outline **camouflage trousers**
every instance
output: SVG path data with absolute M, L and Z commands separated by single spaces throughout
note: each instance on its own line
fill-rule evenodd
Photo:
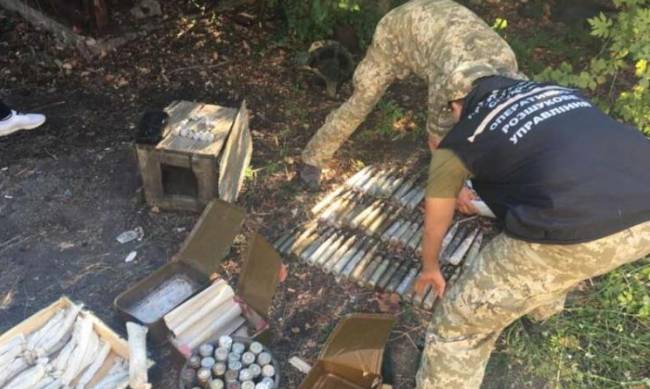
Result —
M 650 221 L 600 239 L 582 244 L 566 245 L 534 244 L 510 238 L 502 234 L 489 243 L 473 263 L 466 265 L 456 283 L 450 286 L 443 299 L 436 305 L 426 337 L 426 343 L 417 377 L 417 388 L 423 389 L 442 388 L 480 388 L 487 362 L 500 332 L 519 317 L 528 314 L 539 319 L 546 318 L 562 309 L 567 292 L 583 280 L 606 273 L 622 265 L 639 259 L 650 254 Z

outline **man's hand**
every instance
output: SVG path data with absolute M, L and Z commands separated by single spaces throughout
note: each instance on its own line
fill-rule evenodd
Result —
M 478 211 L 471 202 L 478 199 L 472 190 L 464 186 L 459 193 L 456 202 L 456 209 L 460 212 L 467 215 L 473 215 L 478 213 Z
M 438 297 L 442 298 L 444 294 L 446 286 L 446 282 L 439 268 L 436 268 L 431 270 L 423 270 L 417 280 L 415 286 L 415 290 L 418 295 L 422 295 L 426 290 L 427 286 L 430 285 L 434 288 Z

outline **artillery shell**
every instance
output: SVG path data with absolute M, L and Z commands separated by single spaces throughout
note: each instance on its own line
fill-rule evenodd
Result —
M 252 379 L 253 378 L 252 374 L 249 369 L 245 368 L 244 368 L 240 370 L 239 375 L 239 380 L 242 381 L 248 381 Z
M 309 240 L 307 239 L 314 234 L 319 224 L 314 222 L 309 225 L 297 238 L 287 249 L 287 253 L 295 253 L 301 250 L 305 246 L 305 242 Z
M 216 361 L 215 360 L 213 357 L 206 357 L 201 360 L 201 365 L 203 368 L 207 368 L 210 369 L 214 366 Z
M 407 244 L 407 246 L 414 250 L 416 250 L 419 242 L 422 236 L 424 227 L 425 226 L 421 225 L 413 236 L 409 240 Z
M 201 367 L 201 357 L 197 355 L 193 355 L 189 358 L 188 365 L 188 366 L 194 369 L 197 369 Z
M 404 206 L 406 206 L 410 200 L 414 197 L 418 189 L 418 187 L 413 187 L 401 197 L 398 199 L 398 203 Z
M 475 261 L 479 254 L 483 238 L 483 235 L 480 231 L 478 235 L 472 244 L 472 246 L 467 254 L 464 266 L 471 266 L 471 264 Z
M 374 174 L 367 180 L 361 185 L 356 187 L 360 190 L 360 191 L 364 193 L 368 193 L 371 187 L 373 186 L 380 176 L 382 172 L 380 171 L 375 174 Z
M 393 194 L 392 197 L 399 201 L 399 199 L 405 195 L 412 187 L 418 181 L 418 177 L 413 177 L 400 186 Z
M 219 347 L 215 350 L 214 354 L 215 360 L 221 362 L 228 360 L 229 350 L 224 347 Z
M 399 239 L 410 227 L 411 226 L 411 222 L 407 221 L 402 221 L 402 223 L 398 229 L 392 234 L 388 237 L 389 242 L 392 244 L 396 244 L 399 240 Z
M 349 217 L 350 213 L 364 200 L 361 194 L 356 193 L 353 197 L 348 200 L 335 214 L 333 214 L 329 221 L 335 226 L 339 227 L 344 225 L 343 220 L 345 217 Z
M 332 234 L 314 250 L 312 254 L 307 257 L 306 260 L 311 263 L 314 263 L 319 256 L 339 237 L 339 232 L 335 232 Z
M 421 272 L 421 268 L 418 268 L 418 270 L 415 276 L 408 287 L 406 289 L 402 295 L 404 299 L 404 300 L 411 301 L 413 300 L 413 297 L 416 280 L 417 280 Z
M 456 234 L 449 244 L 449 245 L 444 248 L 445 249 L 441 248 L 441 254 L 439 257 L 441 263 L 448 263 L 449 259 L 453 253 L 458 247 L 462 242 L 465 237 L 466 233 L 465 228 L 459 228 Z
M 411 200 L 409 202 L 407 205 L 408 208 L 413 209 L 414 209 L 421 203 L 425 196 L 426 192 L 426 188 L 422 187 L 418 189 L 418 190 Z
M 322 254 L 315 258 L 314 264 L 315 263 L 322 266 L 340 247 L 344 244 L 347 239 L 345 234 L 341 233 L 340 237 L 331 244 L 327 249 L 322 252 Z
M 479 231 L 478 229 L 475 229 L 471 232 L 470 232 L 458 247 L 449 258 L 448 262 L 456 267 L 462 260 L 465 256 L 469 250 Z
M 391 260 L 389 259 L 384 259 L 377 268 L 368 281 L 368 284 L 373 287 L 375 287 L 381 278 L 383 274 L 387 271 L 390 264 L 391 264 Z
M 233 340 L 230 336 L 226 335 L 224 335 L 219 337 L 218 342 L 219 347 L 224 349 L 228 352 L 232 346 L 233 342 Z M 215 356 L 216 358 L 216 354 L 217 350 L 215 350 Z
M 396 293 L 404 297 L 406 291 L 411 287 L 411 285 L 415 280 L 419 270 L 419 266 L 416 265 L 410 269 L 404 278 L 399 284 L 396 289 Z
M 238 371 L 232 370 L 227 370 L 224 376 L 224 380 L 226 384 L 229 384 L 233 382 L 237 382 L 239 374 Z
M 206 368 L 200 368 L 197 372 L 196 376 L 199 383 L 200 384 L 207 384 L 209 381 L 211 377 L 211 370 Z
M 413 304 L 416 306 L 421 306 L 425 298 L 432 289 L 431 285 L 428 285 L 426 289 L 423 293 L 422 295 L 419 295 L 413 291 Z
M 397 178 L 386 188 L 386 192 L 384 194 L 385 197 L 392 197 L 402 184 L 404 182 L 405 178 L 403 174 L 398 174 Z
M 389 204 L 387 203 L 382 203 L 382 205 L 371 212 L 365 219 L 361 221 L 360 226 L 362 230 L 367 231 L 369 228 L 375 221 L 378 218 L 382 215 L 382 213 L 389 209 Z
M 389 282 L 398 270 L 401 264 L 401 263 L 397 261 L 394 259 L 392 259 L 389 264 L 388 268 L 380 278 L 376 286 L 382 289 L 386 288 Z
M 271 378 L 272 377 L 275 375 L 275 369 L 273 365 L 268 364 L 268 365 L 263 366 L 262 371 L 262 376 Z
M 212 367 L 212 374 L 217 377 L 223 376 L 226 372 L 227 368 L 226 364 L 222 362 L 216 362 Z
M 388 228 L 391 223 L 389 216 L 391 215 L 390 210 L 390 206 L 386 205 L 382 211 L 374 219 L 371 223 L 367 224 L 367 228 L 365 230 L 367 235 L 377 235 L 381 236 L 384 230 Z
M 331 266 L 330 271 L 335 274 L 340 274 L 350 261 L 355 258 L 359 252 L 367 246 L 367 242 L 366 242 L 365 238 L 358 242 L 354 245 L 338 260 Z
M 298 256 L 306 262 L 310 256 L 330 237 L 333 232 L 329 229 L 327 229 L 318 235 L 316 239 L 303 250 Z
M 224 382 L 220 379 L 218 378 L 214 378 L 216 379 L 211 380 L 209 384 L 210 389 L 223 389 L 224 387 Z
M 247 366 L 255 362 L 256 358 L 256 355 L 249 351 L 250 352 L 243 352 L 241 360 L 243 365 L 246 366 Z
M 369 165 L 359 171 L 347 180 L 345 184 L 350 187 L 356 187 L 363 184 L 372 174 L 374 167 Z
M 423 307 L 428 310 L 431 310 L 437 298 L 437 294 L 435 290 L 432 289 L 427 295 L 425 298 L 423 303 Z
M 409 228 L 399 239 L 402 245 L 407 246 L 410 241 L 417 233 L 423 224 L 421 221 L 414 221 Z
M 254 382 L 249 380 L 250 381 L 245 381 L 241 383 L 241 389 L 255 389 L 255 384 Z
M 349 226 L 351 222 L 355 218 L 365 210 L 369 205 L 361 199 L 356 202 L 355 206 L 348 212 L 347 212 L 338 219 L 338 226 Z
M 239 382 L 235 381 L 227 384 L 226 389 L 241 389 L 241 384 Z
M 411 264 L 406 261 L 404 261 L 387 284 L 385 288 L 387 292 L 395 292 L 398 287 L 401 283 L 406 277 L 411 268 Z
M 400 226 L 401 224 L 401 220 L 398 220 L 394 222 L 393 223 L 389 229 L 384 232 L 381 237 L 381 240 L 384 241 L 388 240 L 389 236 L 393 234 Z
M 252 363 L 248 368 L 252 375 L 254 379 L 255 379 L 261 375 L 261 367 L 256 363 Z
M 235 360 L 231 360 L 229 361 L 228 362 L 228 370 L 239 371 L 241 370 L 243 366 L 241 362 L 242 361 Z
M 290 232 L 286 232 L 279 237 L 273 244 L 273 246 L 277 249 L 279 249 L 286 241 L 288 239 L 291 237 L 293 231 L 288 231 Z
M 326 207 L 331 204 L 334 199 L 343 193 L 347 189 L 343 186 L 339 186 L 336 190 L 332 192 L 327 195 L 321 200 L 311 209 L 311 213 L 314 215 L 318 214 L 321 211 Z
M 262 352 L 264 348 L 262 344 L 256 341 L 254 341 L 250 344 L 249 349 L 249 351 L 256 355 Z
M 443 253 L 444 251 L 451 242 L 455 235 L 459 227 L 459 222 L 455 222 L 447 232 L 445 235 L 441 244 L 441 250 L 440 248 L 439 258 Z
M 261 352 L 257 357 L 257 362 L 262 368 L 270 363 L 271 363 L 272 358 L 270 353 L 266 352 Z
M 361 272 L 355 271 L 353 275 L 356 281 L 358 281 L 359 285 L 363 286 L 367 285 L 368 280 L 372 277 L 373 273 L 377 270 L 378 266 L 383 262 L 383 258 L 379 255 L 372 257 L 370 261 L 367 263 L 365 267 Z
M 289 247 L 295 242 L 296 238 L 295 233 L 293 233 L 277 250 L 281 253 L 287 253 Z
M 333 214 L 335 214 L 345 201 L 349 200 L 354 194 L 354 192 L 347 192 L 342 196 L 338 198 L 329 205 L 319 216 L 319 220 L 323 221 L 327 221 Z
M 375 245 L 368 249 L 362 250 L 354 256 L 346 266 L 342 272 L 343 277 L 348 278 L 354 273 L 358 267 L 362 272 L 366 265 L 372 258 L 378 247 L 379 246 Z
M 379 200 L 375 200 L 349 222 L 349 226 L 352 228 L 357 228 L 365 218 L 367 218 L 369 214 L 375 210 L 376 208 L 381 206 L 381 201 Z
M 357 238 L 356 236 L 352 235 L 342 244 L 327 258 L 323 260 L 322 266 L 325 271 L 329 272 L 336 261 L 342 259 L 340 258 L 346 254 L 350 249 L 352 245 L 356 242 Z

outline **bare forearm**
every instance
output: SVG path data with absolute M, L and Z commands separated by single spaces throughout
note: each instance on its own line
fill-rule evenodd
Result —
M 422 261 L 423 269 L 428 270 L 439 269 L 439 264 L 438 259 L 442 242 L 445 235 L 453 218 L 455 203 L 455 198 L 426 198 L 425 210 L 424 233 L 422 247 Z

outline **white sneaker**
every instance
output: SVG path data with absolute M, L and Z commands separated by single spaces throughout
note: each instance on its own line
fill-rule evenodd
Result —
M 46 121 L 46 117 L 42 114 L 30 113 L 26 114 L 18 113 L 12 110 L 12 114 L 7 118 L 0 121 L 0 137 L 8 135 L 20 130 L 28 130 L 36 128 L 42 125 Z

